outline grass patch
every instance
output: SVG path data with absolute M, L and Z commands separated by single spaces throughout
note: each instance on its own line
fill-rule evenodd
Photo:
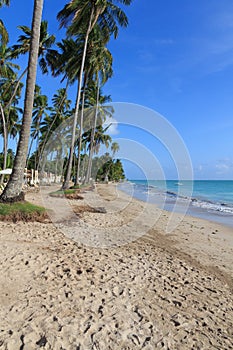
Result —
M 89 183 L 85 184 L 81 184 L 75 185 L 71 187 L 70 188 L 70 189 L 79 190 L 80 190 L 80 192 L 84 191 L 85 190 L 92 190 L 94 189 L 94 185 Z
M 48 221 L 48 216 L 45 208 L 41 207 L 25 201 L 21 202 L 11 203 L 0 203 L 0 220 L 3 221 L 13 221 L 11 222 L 24 221 L 28 222 L 31 221 L 36 221 L 43 222 Z
M 52 197 L 64 198 L 64 197 L 68 199 L 76 199 L 80 200 L 84 198 L 83 197 L 79 195 L 79 190 L 75 189 L 69 189 L 65 190 L 60 190 L 53 192 L 52 191 L 49 195 Z
M 76 190 L 74 189 L 67 189 L 65 190 L 60 190 L 53 192 L 52 191 L 49 195 L 53 197 L 53 196 L 56 197 L 61 197 L 72 194 L 76 193 Z

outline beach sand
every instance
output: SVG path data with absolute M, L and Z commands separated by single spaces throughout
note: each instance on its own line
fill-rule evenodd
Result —
M 43 202 L 39 193 L 29 193 L 27 199 L 36 204 L 44 203 L 49 208 L 53 223 L 1 223 L 0 239 L 1 243 L 0 259 L 1 263 L 0 286 L 0 349 L 15 350 L 26 350 L 45 349 L 62 350 L 159 349 L 196 349 L 233 349 L 233 302 L 232 298 L 233 282 L 233 230 L 218 224 L 186 216 L 170 234 L 165 233 L 167 223 L 171 214 L 160 210 L 154 206 L 136 200 L 117 190 L 115 185 L 98 185 L 94 192 L 85 192 L 83 201 L 67 201 L 61 198 L 52 199 L 48 195 L 50 188 L 42 190 Z M 100 212 L 96 213 L 85 211 L 88 207 L 97 208 Z M 179 213 L 174 216 L 179 220 Z

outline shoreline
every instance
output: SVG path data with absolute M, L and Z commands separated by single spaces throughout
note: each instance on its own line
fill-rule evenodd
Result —
M 187 215 L 193 217 L 209 221 L 232 228 L 233 228 L 233 214 L 228 213 L 226 212 L 222 212 L 219 208 L 214 210 L 215 209 L 208 209 L 204 207 L 192 204 L 201 200 L 193 196 L 189 205 L 187 209 Z M 182 197 L 177 197 L 177 193 L 174 192 L 174 197 L 169 197 L 165 201 L 161 201 L 161 193 L 167 194 L 167 191 L 163 192 L 154 193 L 151 197 L 148 192 L 146 197 L 145 192 L 139 192 L 134 195 L 134 198 L 159 206 L 163 210 L 170 212 L 172 212 L 174 208 L 174 205 L 177 199 L 178 208 L 176 211 L 178 214 L 183 212 L 183 208 L 187 205 L 183 201 Z M 215 207 L 219 206 L 223 206 L 223 204 L 216 203 L 211 201 L 207 199 L 203 199 L 203 204 L 211 204 L 215 206 Z M 134 180 L 126 182 L 131 185 L 138 185 Z M 129 189 L 121 190 L 129 195 Z M 224 203 L 224 207 L 225 206 L 229 205 L 233 211 L 232 205 Z M 139 186 L 144 186 L 143 184 L 139 184 Z M 121 186 L 125 184 L 118 184 Z M 160 206 L 163 205 L 163 208 Z
M 151 205 L 145 205 L 117 190 L 115 185 L 108 185 L 97 185 L 95 191 L 83 193 L 84 201 L 68 200 L 68 204 L 72 209 L 88 205 L 95 207 L 105 207 L 106 213 L 82 212 L 75 222 L 50 224 L 30 223 L 1 223 L 1 232 L 0 237 L 2 248 L 0 255 L 2 270 L 0 277 L 0 321 L 1 325 L 0 344 L 3 349 L 14 350 L 23 346 L 27 349 L 53 349 L 80 350 L 103 349 L 111 350 L 134 349 L 138 350 L 161 349 L 209 349 L 213 347 L 230 350 L 233 339 L 233 302 L 232 298 L 233 256 L 232 230 L 217 224 L 187 216 L 171 235 L 164 234 L 164 228 L 167 224 L 168 214 Z M 110 244 L 107 248 L 84 245 L 80 240 L 84 236 L 67 237 L 62 230 L 70 225 L 71 232 L 77 224 L 86 237 L 96 243 L 96 235 L 107 234 L 110 238 Z M 36 204 L 42 203 L 39 193 L 29 193 L 26 198 Z M 55 202 L 57 211 L 62 214 L 62 199 Z M 153 215 L 159 215 L 155 225 L 149 221 Z M 147 230 L 143 236 L 136 236 L 141 230 Z M 140 222 L 141 216 L 146 218 L 149 222 Z M 43 200 L 48 202 L 47 194 L 43 193 Z M 121 241 L 125 234 L 129 242 Z

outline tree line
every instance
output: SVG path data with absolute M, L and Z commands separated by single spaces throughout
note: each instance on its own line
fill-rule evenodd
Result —
M 36 169 L 42 163 L 48 140 L 56 129 L 72 116 L 69 130 L 66 136 L 70 141 L 65 164 L 65 177 L 62 188 L 67 190 L 71 177 L 78 183 L 83 172 L 83 160 L 86 159 L 85 182 L 89 182 L 93 174 L 94 163 L 98 163 L 95 156 L 101 144 L 109 145 L 112 141 L 104 122 L 112 115 L 113 111 L 106 103 L 110 102 L 110 96 L 103 95 L 102 87 L 113 76 L 112 55 L 108 48 L 108 44 L 111 38 L 117 38 L 120 27 L 127 27 L 128 19 L 122 8 L 131 4 L 132 0 L 71 0 L 61 9 L 57 15 L 60 27 L 66 29 L 66 36 L 57 44 L 55 36 L 48 33 L 48 22 L 42 20 L 43 0 L 34 0 L 31 28 L 22 25 L 18 27 L 22 32 L 18 39 L 17 44 L 9 47 L 9 36 L 4 23 L 0 19 L 0 131 L 4 141 L 3 150 L 3 168 L 6 168 L 9 157 L 8 144 L 9 137 L 15 138 L 19 132 L 19 137 L 11 176 L 0 198 L 1 202 L 23 200 L 22 186 L 25 166 L 33 162 Z M 48 73 L 55 77 L 60 76 L 64 87 L 55 92 L 52 99 L 52 107 L 48 103 L 48 97 L 42 93 L 42 88 L 36 85 L 37 64 L 43 73 Z M 109 152 L 106 156 L 106 164 L 97 171 L 99 179 L 113 177 L 117 174 L 123 178 L 123 169 L 120 161 L 114 162 Z M 73 84 L 77 85 L 75 105 L 71 108 L 71 102 L 68 97 L 69 88 Z M 19 74 L 21 68 L 17 64 L 17 57 L 28 54 L 28 62 Z M 116 153 L 119 147 L 115 142 L 111 143 L 112 156 Z M 0 6 L 10 6 L 10 0 L 0 0 Z M 24 92 L 24 107 L 19 109 L 19 100 Z M 21 81 L 26 75 L 26 87 Z M 36 150 L 31 154 L 32 148 L 36 143 Z

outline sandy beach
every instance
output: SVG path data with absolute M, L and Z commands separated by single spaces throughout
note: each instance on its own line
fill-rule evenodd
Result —
M 94 191 L 83 193 L 84 200 L 67 200 L 63 198 L 55 199 L 48 196 L 49 188 L 42 189 L 42 193 L 29 193 L 26 198 L 33 203 L 45 205 L 50 211 L 51 223 L 1 223 L 0 236 L 1 244 L 0 259 L 1 263 L 0 286 L 0 348 L 6 350 L 31 350 L 40 349 L 67 350 L 112 350 L 141 349 L 146 350 L 161 349 L 174 350 L 233 349 L 233 234 L 232 229 L 208 221 L 186 216 L 170 234 L 166 234 L 166 227 L 171 214 L 132 198 L 117 190 L 115 185 L 97 185 Z M 95 208 L 97 212 L 91 212 L 88 208 Z

